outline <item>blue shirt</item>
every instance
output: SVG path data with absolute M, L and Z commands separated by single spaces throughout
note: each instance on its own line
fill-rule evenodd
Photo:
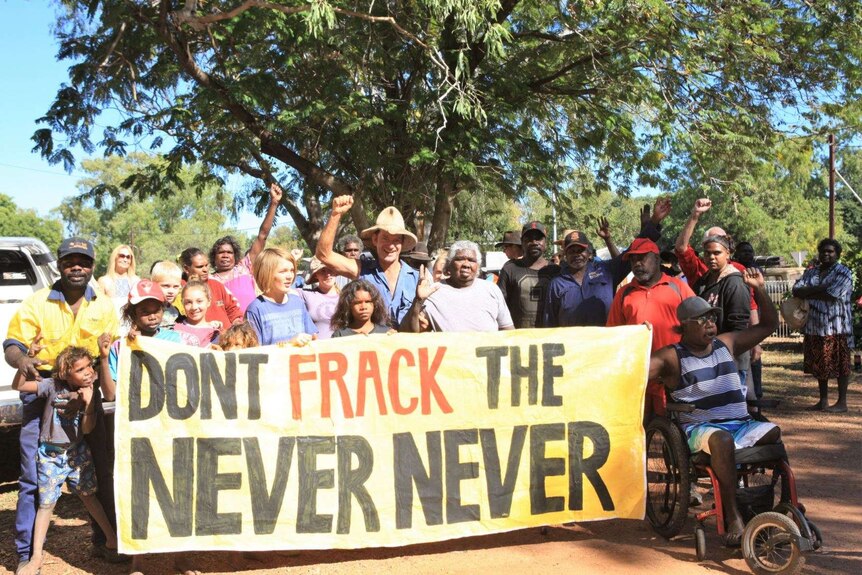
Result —
M 404 262 L 400 260 L 400 270 L 394 291 L 390 291 L 390 285 L 383 270 L 378 263 L 377 259 L 363 254 L 359 260 L 360 266 L 359 278 L 367 281 L 377 288 L 386 307 L 389 312 L 391 322 L 393 327 L 397 327 L 407 314 L 412 305 L 420 278 L 418 272 Z
M 258 336 L 260 345 L 264 346 L 289 341 L 300 333 L 317 334 L 318 331 L 305 306 L 303 299 L 297 294 L 289 293 L 283 303 L 277 303 L 261 295 L 254 299 L 249 305 L 246 311 L 246 320 L 251 324 Z
M 588 262 L 581 283 L 576 282 L 570 267 L 564 266 L 562 273 L 553 279 L 547 289 L 543 311 L 543 327 L 593 326 L 605 326 L 614 296 L 616 287 L 629 272 L 630 266 L 619 257 L 608 261 L 594 260 Z

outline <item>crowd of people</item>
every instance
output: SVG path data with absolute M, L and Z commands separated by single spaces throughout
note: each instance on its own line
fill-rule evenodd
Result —
M 112 400 L 116 390 L 119 350 L 127 338 L 152 337 L 184 345 L 228 350 L 268 345 L 310 346 L 317 339 L 403 332 L 471 332 L 577 326 L 650 325 L 653 351 L 645 407 L 646 418 L 662 413 L 666 396 L 696 406 L 683 423 L 691 450 L 710 452 L 723 489 L 733 490 L 734 448 L 779 440 L 780 430 L 756 412 L 750 414 L 745 400 L 761 396 L 759 345 L 778 325 L 778 313 L 765 291 L 762 271 L 753 266 L 753 246 L 735 240 L 720 227 L 707 228 L 698 246 L 690 245 L 698 224 L 712 205 L 708 199 L 698 199 L 670 252 L 659 248 L 671 202 L 664 197 L 642 211 L 639 234 L 620 252 L 607 219 L 600 219 L 595 234 L 609 250 L 609 259 L 599 259 L 588 231 L 568 229 L 560 241 L 559 264 L 549 258 L 547 230 L 542 222 L 531 221 L 518 231 L 506 231 L 498 245 L 509 259 L 496 274 L 483 275 L 480 246 L 466 237 L 433 254 L 409 229 L 395 206 L 382 210 L 372 227 L 338 238 L 342 218 L 353 206 L 352 196 L 335 197 L 306 276 L 300 278 L 296 252 L 266 244 L 283 191 L 273 185 L 270 203 L 257 237 L 245 253 L 234 237 L 219 238 L 208 252 L 191 246 L 175 262 L 157 261 L 146 280 L 139 277 L 133 248 L 123 244 L 112 251 L 107 273 L 91 286 L 96 251 L 90 241 L 78 237 L 64 240 L 57 251 L 60 280 L 24 301 L 10 324 L 4 344 L 5 361 L 18 370 L 14 386 L 21 392 L 24 416 L 21 434 L 21 477 L 14 531 L 21 575 L 39 573 L 48 524 L 62 484 L 81 497 L 91 515 L 93 552 L 111 562 L 127 559 L 117 553 L 112 473 L 113 421 L 103 413 L 102 402 Z M 811 409 L 846 412 L 852 346 L 852 274 L 840 263 L 841 245 L 828 238 L 818 245 L 818 259 L 794 286 L 793 293 L 811 303 L 804 331 L 805 371 L 818 379 L 820 399 Z M 742 527 L 734 496 L 727 496 L 728 544 L 738 544 Z M 838 401 L 828 404 L 828 379 L 838 379 Z

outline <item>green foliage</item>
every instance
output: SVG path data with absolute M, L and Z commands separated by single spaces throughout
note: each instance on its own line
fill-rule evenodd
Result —
M 304 239 L 312 246 L 324 221 L 324 205 L 332 194 L 355 193 L 367 218 L 388 204 L 398 205 L 410 225 L 420 213 L 432 223 L 432 248 L 449 237 L 450 207 L 464 193 L 520 201 L 530 189 L 548 195 L 555 188 L 580 187 L 576 169 L 590 171 L 592 192 L 614 190 L 625 196 L 643 187 L 678 187 L 672 168 L 709 172 L 714 155 L 750 163 L 774 146 L 781 132 L 816 132 L 828 128 L 858 131 L 862 48 L 862 16 L 857 0 L 814 2 L 752 0 L 664 2 L 658 0 L 545 2 L 537 0 L 405 0 L 401 1 L 285 0 L 255 6 L 233 0 L 138 2 L 119 0 L 64 0 L 57 28 L 61 58 L 71 61 L 70 82 L 62 87 L 34 137 L 36 147 L 50 162 L 73 166 L 75 146 L 123 154 L 130 139 L 165 138 L 163 160 L 129 181 L 132 193 L 155 196 L 172 187 L 207 188 L 238 172 L 264 182 L 281 179 L 288 193 L 284 204 Z M 125 118 L 98 135 L 91 132 L 102 109 L 119 107 Z M 747 188 L 742 172 L 717 176 Z M 204 168 L 188 179 L 180 168 L 199 162 Z M 731 197 L 736 210 L 744 193 Z
M 239 239 L 243 248 L 249 248 L 249 239 L 226 226 L 227 205 L 217 199 L 223 195 L 220 189 L 210 186 L 196 193 L 191 186 L 166 188 L 159 196 L 139 197 L 124 184 L 131 174 L 145 171 L 160 160 L 141 154 L 133 154 L 124 158 L 116 156 L 83 162 L 82 168 L 88 175 L 78 183 L 83 194 L 60 206 L 57 211 L 71 234 L 92 238 L 96 246 L 96 276 L 104 275 L 110 253 L 118 244 L 133 244 L 137 259 L 137 272 L 143 277 L 147 276 L 153 262 L 164 259 L 174 261 L 185 248 L 195 246 L 207 252 L 216 239 L 227 234 L 233 234 Z M 194 166 L 182 171 L 179 176 L 185 183 L 199 176 L 200 166 Z M 100 187 L 110 191 L 110 195 L 98 195 L 87 191 Z
M 50 250 L 55 250 L 63 239 L 61 222 L 55 218 L 44 218 L 38 215 L 34 209 L 21 209 L 17 207 L 11 197 L 0 193 L 0 236 L 13 236 L 34 237 L 44 242 Z

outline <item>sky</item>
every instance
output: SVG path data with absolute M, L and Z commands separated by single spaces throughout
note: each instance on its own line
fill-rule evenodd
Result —
M 68 63 L 56 61 L 57 43 L 52 34 L 55 8 L 50 1 L 0 0 L 0 76 L 2 83 L 0 90 L 0 192 L 10 196 L 20 208 L 34 209 L 41 215 L 47 216 L 50 210 L 59 206 L 64 199 L 79 193 L 75 183 L 84 175 L 78 171 L 67 173 L 60 164 L 52 166 L 38 154 L 31 151 L 35 144 L 31 139 L 33 132 L 41 127 L 34 121 L 48 110 L 60 85 L 68 79 L 67 71 Z M 238 229 L 258 229 L 260 218 L 250 213 L 243 213 L 235 224 Z M 78 150 L 75 157 L 78 163 L 89 156 Z M 98 150 L 95 157 L 102 156 Z

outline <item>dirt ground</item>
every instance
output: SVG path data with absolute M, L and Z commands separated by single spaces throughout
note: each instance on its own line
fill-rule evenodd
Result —
M 181 557 L 150 555 L 144 562 L 146 574 L 174 574 L 176 564 L 185 563 L 204 573 L 311 574 L 329 575 L 366 572 L 384 574 L 491 573 L 495 575 L 575 572 L 583 574 L 650 573 L 684 574 L 705 573 L 741 574 L 749 572 L 739 550 L 723 549 L 711 523 L 707 525 L 708 558 L 703 562 L 697 562 L 693 541 L 694 522 L 691 516 L 682 534 L 669 542 L 657 536 L 644 521 L 608 521 L 535 529 L 416 546 L 345 551 L 319 551 L 259 554 L 248 558 L 239 553 L 191 553 Z M 782 400 L 780 407 L 768 413 L 770 418 L 781 426 L 802 501 L 824 535 L 823 549 L 807 555 L 806 573 L 862 573 L 862 389 L 862 376 L 856 374 L 850 389 L 850 411 L 846 414 L 811 413 L 802 409 L 814 401 L 816 382 L 801 373 L 800 343 L 774 342 L 767 345 L 764 363 L 765 396 Z M 110 565 L 89 556 L 89 532 L 83 509 L 75 497 L 62 497 L 47 542 L 43 575 L 91 573 L 102 574 L 127 573 L 127 567 Z M 14 572 L 16 561 L 12 538 L 15 497 L 15 484 L 0 485 L 0 574 Z

